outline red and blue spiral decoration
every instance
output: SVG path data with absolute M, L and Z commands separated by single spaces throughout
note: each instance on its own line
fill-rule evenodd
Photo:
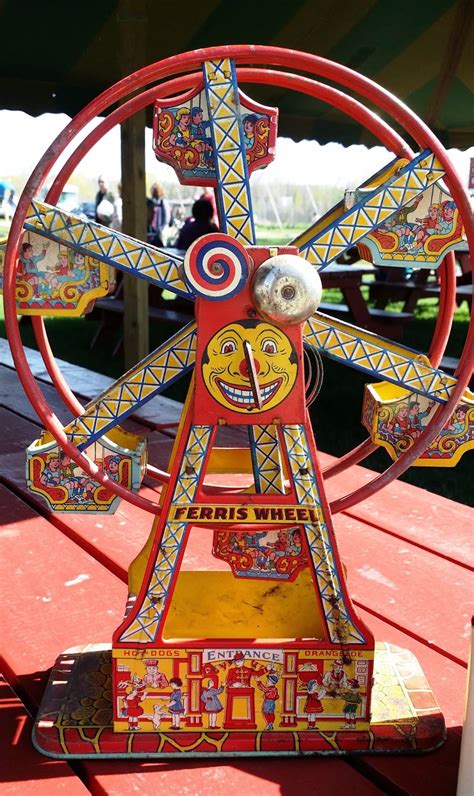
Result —
M 243 245 L 228 235 L 221 233 L 211 233 L 196 240 L 187 250 L 184 261 L 184 271 L 185 277 L 192 291 L 200 297 L 213 301 L 217 301 L 230 298 L 240 292 L 247 280 L 249 271 L 247 254 Z

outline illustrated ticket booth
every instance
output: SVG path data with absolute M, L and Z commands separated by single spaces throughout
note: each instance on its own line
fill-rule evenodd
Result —
M 255 716 L 255 692 L 253 688 L 237 687 L 229 690 L 227 696 L 225 720 L 226 726 L 233 728 L 241 728 L 256 729 Z

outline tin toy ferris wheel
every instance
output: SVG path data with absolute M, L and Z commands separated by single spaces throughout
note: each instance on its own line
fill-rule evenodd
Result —
M 458 373 L 451 377 L 437 368 L 448 337 L 453 307 L 454 247 L 474 234 L 468 201 L 443 147 L 418 118 L 386 91 L 346 68 L 312 55 L 272 47 L 228 46 L 187 53 L 146 67 L 103 93 L 72 121 L 40 161 L 21 198 L 12 226 L 4 270 L 4 296 L 9 338 L 20 378 L 46 429 L 27 451 L 27 483 L 54 511 L 111 512 L 123 498 L 155 516 L 149 539 L 130 567 L 126 613 L 109 646 L 70 651 L 58 659 L 35 727 L 35 744 L 46 754 L 65 757 L 328 753 L 407 750 L 402 726 L 410 725 L 410 749 L 427 750 L 443 742 L 444 723 L 438 707 L 420 712 L 411 697 L 409 676 L 424 677 L 412 653 L 378 642 L 353 607 L 330 516 L 375 492 L 412 464 L 452 466 L 473 443 L 474 403 L 467 386 L 472 369 L 472 321 Z M 252 101 L 239 87 L 251 83 L 271 84 L 329 102 L 367 127 L 393 154 L 393 160 L 286 246 L 257 246 L 249 176 L 273 160 L 279 111 Z M 172 165 L 182 183 L 208 186 L 216 190 L 220 231 L 200 237 L 182 258 L 95 223 L 78 219 L 55 206 L 62 186 L 85 153 L 106 131 L 149 104 L 154 104 L 154 150 L 159 159 Z M 41 315 L 84 313 L 113 287 L 113 267 L 195 301 L 195 319 L 83 408 L 62 380 L 50 352 Z M 319 273 L 354 245 L 379 265 L 439 269 L 444 292 L 430 357 L 319 312 L 321 281 Z M 329 506 L 306 403 L 303 345 L 379 380 L 367 387 L 362 418 L 372 437 L 326 471 L 325 478 L 361 460 L 381 443 L 395 460 L 386 473 Z M 119 427 L 126 417 L 192 369 L 193 375 L 161 494 L 151 501 L 138 493 L 147 464 L 146 441 Z M 65 427 L 58 421 L 31 375 L 21 344 L 16 315 L 29 313 L 52 378 L 74 417 Z M 58 157 L 91 119 L 121 102 L 69 156 L 44 203 L 35 198 Z M 357 93 L 399 121 L 420 148 L 416 155 L 393 129 L 353 97 L 314 78 L 323 77 Z M 186 545 L 193 534 L 208 551 L 209 565 L 199 572 L 182 567 Z M 240 448 L 222 445 L 223 431 L 239 428 Z

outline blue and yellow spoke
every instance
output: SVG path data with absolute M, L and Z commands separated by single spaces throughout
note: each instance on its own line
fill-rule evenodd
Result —
M 390 340 L 377 336 L 366 330 L 358 328 L 338 319 L 316 312 L 306 323 L 304 330 L 305 341 L 322 352 L 330 358 L 348 365 L 365 373 L 400 386 L 408 390 L 427 397 L 439 403 L 447 402 L 457 383 L 456 379 L 431 366 L 428 357 L 399 345 Z
M 82 450 L 102 436 L 111 428 L 189 371 L 195 365 L 196 349 L 196 323 L 192 322 L 163 344 L 140 363 L 124 375 L 96 399 L 87 406 L 82 415 L 70 423 L 65 429 L 70 441 Z
M 293 240 L 291 244 L 298 247 L 302 256 L 321 270 L 414 199 L 443 177 L 445 173 L 441 164 L 430 150 L 426 150 L 395 172 L 394 175 L 373 190 L 362 187 L 354 193 L 359 197 L 352 207 L 341 213 L 331 211 L 313 225 L 304 233 Z
M 33 200 L 27 213 L 24 225 L 25 229 L 71 247 L 80 252 L 85 256 L 89 256 L 108 264 L 126 273 L 131 273 L 140 278 L 187 298 L 193 298 L 193 294 L 180 276 L 181 258 L 169 256 L 166 252 L 155 248 L 115 230 L 90 221 L 85 221 L 53 206 Z

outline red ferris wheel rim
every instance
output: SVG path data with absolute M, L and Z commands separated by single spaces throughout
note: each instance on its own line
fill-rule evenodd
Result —
M 358 121 L 377 135 L 385 146 L 399 156 L 411 157 L 414 155 L 400 136 L 392 131 L 388 124 L 378 119 L 374 118 L 374 114 L 356 100 L 333 88 L 301 76 L 272 71 L 264 72 L 260 70 L 240 68 L 237 75 L 242 77 L 242 82 L 274 83 L 276 78 L 281 87 L 302 91 L 317 99 L 321 99 L 338 108 Z M 57 202 L 64 185 L 82 159 L 99 140 L 116 125 L 156 99 L 158 89 L 154 87 L 132 98 L 113 111 L 85 138 L 79 144 L 58 173 L 47 195 L 47 201 L 53 204 Z M 33 328 L 38 345 L 49 374 L 64 403 L 76 417 L 83 409 L 60 372 L 49 344 L 43 320 L 40 316 L 32 318 Z M 164 96 L 182 92 L 199 81 L 201 74 L 196 73 L 176 78 L 159 86 Z
M 398 154 L 410 157 L 411 153 L 401 138 L 388 125 L 377 118 L 361 104 L 337 90 L 302 77 L 280 73 L 282 85 L 301 86 L 311 95 L 323 98 L 344 110 L 377 134 L 388 148 L 395 149 Z M 153 88 L 133 98 L 114 111 L 78 145 L 57 176 L 48 194 L 48 200 L 55 203 L 59 197 L 60 191 L 77 164 L 91 147 L 112 127 L 156 98 L 157 88 Z M 58 368 L 51 350 L 42 318 L 33 318 L 33 327 L 37 335 L 38 344 L 49 373 L 62 398 L 73 414 L 80 414 L 83 408 L 71 391 Z M 196 83 L 201 75 L 197 74 L 178 78 L 161 85 L 161 89 L 166 95 L 183 90 Z M 261 73 L 259 70 L 241 69 L 245 79 L 259 81 Z M 139 506 L 157 514 L 158 506 L 140 497 Z M 130 491 L 128 499 L 138 504 L 135 493 Z M 275 73 L 264 74 L 268 82 L 273 82 Z M 68 452 L 73 458 L 78 456 L 73 445 Z M 113 482 L 108 485 L 114 492 L 121 494 L 115 488 L 117 483 Z M 42 418 L 53 434 L 55 427 Z M 92 469 L 90 475 L 95 476 Z
M 242 77 L 242 82 L 277 83 L 282 87 L 306 93 L 314 98 L 321 99 L 350 115 L 378 136 L 382 143 L 397 155 L 411 157 L 412 153 L 401 137 L 384 122 L 378 119 L 356 100 L 333 88 L 295 74 L 238 68 L 238 78 Z M 133 98 L 110 114 L 93 132 L 81 142 L 58 174 L 48 195 L 50 202 L 55 203 L 64 184 L 84 155 L 104 133 L 137 110 L 144 108 L 151 100 L 156 99 L 156 91 L 154 87 Z M 446 290 L 441 292 L 440 309 L 431 346 L 430 358 L 435 367 L 440 363 L 449 336 L 455 303 L 455 262 L 453 254 L 448 256 L 441 269 L 441 281 L 446 283 Z M 46 337 L 44 325 L 41 318 L 33 318 L 33 327 L 49 373 L 61 396 L 74 414 L 79 415 L 82 408 L 66 383 L 57 367 Z M 369 438 L 363 443 L 347 453 L 324 471 L 327 479 L 363 460 L 378 448 Z M 200 73 L 194 73 L 161 84 L 160 88 L 166 96 L 186 90 L 200 79 Z
M 6 322 L 15 363 L 24 387 L 36 411 L 62 447 L 94 478 L 120 496 L 154 513 L 159 513 L 159 506 L 110 481 L 92 462 L 67 441 L 64 430 L 37 387 L 24 356 L 16 316 L 14 294 L 14 262 L 18 240 L 30 199 L 44 180 L 55 161 L 75 135 L 94 117 L 122 97 L 156 79 L 161 79 L 178 70 L 185 71 L 199 66 L 203 60 L 215 57 L 232 57 L 238 64 L 250 58 L 252 63 L 278 65 L 296 68 L 324 76 L 350 87 L 378 105 L 400 121 L 414 139 L 433 150 L 445 167 L 449 186 L 462 215 L 469 209 L 468 200 L 443 148 L 425 125 L 407 108 L 394 97 L 371 81 L 339 65 L 318 57 L 277 48 L 255 46 L 216 47 L 172 57 L 145 68 L 116 84 L 101 95 L 75 117 L 46 152 L 28 183 L 20 200 L 12 225 L 13 243 L 8 244 L 5 277 L 6 289 L 5 304 Z M 450 414 L 452 405 L 462 392 L 469 378 L 472 351 L 465 347 L 462 363 L 462 372 L 452 399 L 438 410 L 434 421 L 404 458 L 387 470 L 393 474 L 381 484 L 381 477 L 373 480 L 381 486 L 404 471 L 438 432 Z M 366 484 L 361 490 L 357 490 L 346 498 L 353 503 L 376 491 Z M 474 223 L 466 225 L 470 246 L 474 238 Z M 471 319 L 466 347 L 473 336 L 473 324 Z M 338 511 L 341 504 L 340 500 L 333 505 Z M 408 456 L 409 461 L 401 468 Z
M 281 87 L 305 93 L 317 99 L 321 99 L 351 116 L 375 134 L 385 146 L 399 156 L 413 157 L 412 153 L 401 137 L 384 122 L 378 119 L 356 100 L 333 88 L 294 74 L 243 68 L 238 68 L 238 75 L 242 83 L 252 82 L 272 84 L 276 83 Z M 79 162 L 95 143 L 114 126 L 147 105 L 156 98 L 157 88 L 153 87 L 136 96 L 115 110 L 77 146 L 57 176 L 48 194 L 48 200 L 55 205 L 63 186 Z M 430 358 L 434 366 L 438 365 L 444 352 L 449 335 L 455 302 L 455 266 L 454 255 L 448 255 L 449 267 L 445 261 L 441 270 L 442 282 L 447 282 L 447 289 L 441 293 L 440 308 L 431 346 Z M 42 318 L 33 318 L 33 325 L 39 347 L 52 380 L 64 401 L 75 415 L 81 414 L 82 408 L 60 373 L 49 345 Z M 364 459 L 378 448 L 368 438 L 365 442 L 347 453 L 336 462 L 325 470 L 326 478 L 333 476 Z M 161 84 L 160 89 L 164 96 L 182 92 L 198 82 L 201 74 L 193 73 Z

